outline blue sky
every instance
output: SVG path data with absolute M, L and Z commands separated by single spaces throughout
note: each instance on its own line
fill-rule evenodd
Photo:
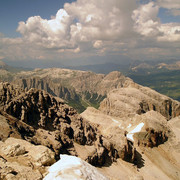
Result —
M 22 21 L 26 21 L 29 17 L 38 15 L 42 17 L 43 18 L 49 19 L 51 15 L 55 15 L 58 10 L 64 6 L 64 3 L 69 2 L 73 2 L 73 0 L 25 0 L 0 0 L 0 32 L 8 36 L 13 37 L 20 36 L 20 34 L 16 32 L 16 30 L 18 26 L 18 22 Z
M 170 13 L 168 9 L 162 8 L 159 9 L 159 14 L 158 15 L 162 22 L 163 23 L 168 23 L 175 22 L 180 23 L 180 15 L 178 16 L 174 16 Z
M 0 0 L 0 59 L 6 61 L 25 63 L 30 64 L 35 62 L 39 63 L 43 62 L 49 64 L 61 64 L 74 65 L 89 64 L 109 62 L 113 62 L 117 63 L 126 59 L 133 60 L 143 60 L 180 59 L 180 0 L 174 0 L 113 0 L 109 1 L 105 0 L 79 0 L 77 1 L 69 0 Z
M 42 17 L 42 18 L 49 19 L 51 15 L 55 15 L 57 11 L 61 8 L 63 8 L 64 4 L 68 2 L 69 3 L 70 3 L 76 0 L 24 0 L 1 0 L 0 3 L 0 32 L 7 36 L 12 37 L 16 37 L 21 35 L 16 31 L 16 30 L 18 26 L 18 22 L 22 21 L 26 21 L 29 17 L 38 15 Z M 180 16 L 173 16 L 169 13 L 167 9 L 163 8 L 160 8 L 159 13 L 158 15 L 161 20 L 163 23 L 174 22 L 180 22 Z M 145 3 L 149 2 L 149 0 L 144 0 L 140 3 Z M 11 13 L 6 13 L 9 11 Z

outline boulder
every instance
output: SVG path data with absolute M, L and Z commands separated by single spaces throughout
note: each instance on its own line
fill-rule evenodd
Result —
M 26 158 L 28 158 L 29 161 L 36 166 L 47 166 L 53 164 L 55 161 L 55 154 L 51 150 L 44 146 L 40 145 L 34 145 L 24 140 L 20 139 L 12 138 L 13 137 L 9 138 L 3 143 L 1 141 L 0 146 L 0 151 L 2 155 L 7 157 L 10 158 L 22 158 L 22 156 Z
M 24 140 L 10 137 L 4 142 L 0 141 L 0 155 L 1 153 L 0 160 L 0 179 L 18 179 L 22 180 L 25 179 L 29 180 L 31 179 L 35 179 L 39 180 L 43 178 L 44 175 L 43 175 L 46 171 L 46 167 L 51 165 L 56 162 L 55 161 L 55 154 L 51 150 L 44 146 L 40 145 L 36 146 Z

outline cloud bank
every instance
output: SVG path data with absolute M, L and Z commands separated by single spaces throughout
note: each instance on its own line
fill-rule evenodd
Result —
M 66 61 L 73 58 L 88 58 L 92 56 L 104 56 L 112 54 L 114 56 L 123 56 L 132 59 L 142 59 L 144 60 L 164 58 L 176 58 L 180 57 L 180 23 L 169 23 L 163 24 L 158 16 L 159 10 L 161 8 L 165 8 L 172 11 L 173 15 L 178 15 L 180 7 L 179 0 L 157 0 L 157 2 L 151 1 L 142 4 L 136 0 L 113 0 L 109 1 L 103 0 L 78 0 L 75 2 L 65 4 L 63 9 L 60 9 L 55 15 L 49 19 L 44 19 L 38 16 L 29 17 L 26 22 L 19 22 L 17 30 L 23 37 L 11 39 L 0 35 L 0 50 L 1 56 L 11 60 L 48 59 L 52 59 Z

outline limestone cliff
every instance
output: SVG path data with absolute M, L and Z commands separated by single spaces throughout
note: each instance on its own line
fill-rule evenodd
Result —
M 156 111 L 160 113 L 169 120 L 174 117 L 180 115 L 180 104 L 179 102 L 172 99 L 153 90 L 147 87 L 144 87 L 134 83 L 131 86 L 114 90 L 109 93 L 108 92 L 107 98 L 102 101 L 100 105 L 99 110 L 100 110 L 108 115 L 112 115 L 112 116 L 124 118 L 128 117 L 132 117 L 137 114 L 142 114 L 152 110 Z
M 108 92 L 114 89 L 126 86 L 132 82 L 132 80 L 126 77 L 121 73 L 117 71 L 112 72 L 106 75 L 102 74 L 98 74 L 91 72 L 82 71 L 65 69 L 55 68 L 50 68 L 48 69 L 36 69 L 33 71 L 22 71 L 18 73 L 10 74 L 7 78 L 4 74 L 0 79 L 3 80 L 8 80 L 8 81 L 18 85 L 22 88 L 26 89 L 34 88 L 46 91 L 52 95 L 62 98 L 68 102 L 68 104 L 72 106 L 80 112 L 84 111 L 88 106 L 92 106 L 98 108 L 100 103 L 106 96 Z
M 56 158 L 58 158 L 60 153 L 65 153 L 73 155 L 81 156 L 81 151 L 77 148 L 80 146 L 89 149 L 89 153 L 85 156 L 83 156 L 84 159 L 94 165 L 103 165 L 109 157 L 113 161 L 119 158 L 133 162 L 134 154 L 134 150 L 132 146 L 128 141 L 126 137 L 120 131 L 115 137 L 121 139 L 117 147 L 108 137 L 103 136 L 99 131 L 96 125 L 87 121 L 83 118 L 71 107 L 65 104 L 61 98 L 54 97 L 47 93 L 47 92 L 35 89 L 30 89 L 29 91 L 25 91 L 14 86 L 8 83 L 0 83 L 0 93 L 1 114 L 6 118 L 6 122 L 7 134 L 1 134 L 1 139 L 4 140 L 10 136 L 24 139 L 25 140 L 37 145 L 43 145 L 49 148 L 55 152 Z

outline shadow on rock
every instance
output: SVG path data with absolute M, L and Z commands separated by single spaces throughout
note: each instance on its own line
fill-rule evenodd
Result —
M 133 163 L 138 167 L 136 168 L 140 168 L 144 167 L 144 164 L 145 160 L 143 159 L 141 154 L 137 151 L 136 150 L 135 155 L 134 162 Z

